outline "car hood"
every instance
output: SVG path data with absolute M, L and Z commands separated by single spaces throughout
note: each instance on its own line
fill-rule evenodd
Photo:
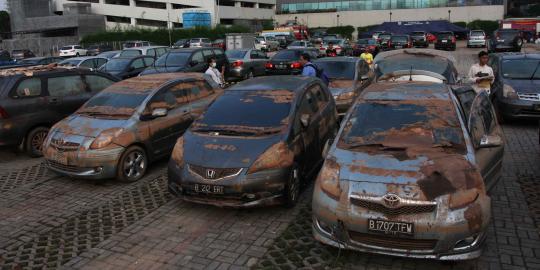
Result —
M 393 193 L 403 198 L 422 200 L 433 200 L 441 196 L 475 188 L 480 191 L 484 190 L 483 180 L 478 170 L 463 154 L 449 154 L 438 151 L 427 152 L 410 150 L 404 151 L 392 151 L 381 153 L 353 152 L 337 148 L 330 156 L 334 158 L 339 165 L 340 179 L 348 183 L 350 192 L 360 195 L 369 196 L 383 196 L 389 193 Z
M 113 119 L 95 118 L 77 114 L 73 114 L 61 121 L 56 124 L 53 128 L 53 133 L 62 133 L 68 135 L 77 135 L 87 137 L 96 137 L 105 130 L 113 128 L 124 128 L 128 120 L 129 119 Z
M 150 68 L 146 68 L 143 72 L 142 70 L 141 75 L 146 75 L 160 73 L 169 73 L 182 71 L 186 67 L 148 67 Z
M 536 79 L 537 80 L 531 80 L 525 79 L 527 80 L 505 80 L 505 84 L 509 85 L 513 88 L 519 93 L 540 93 L 540 80 Z
M 332 79 L 329 83 L 328 87 L 331 92 L 333 96 L 337 96 L 343 93 L 351 91 L 354 87 L 354 80 L 336 79 Z
M 279 134 L 266 137 L 238 137 L 212 136 L 199 134 L 187 131 L 184 136 L 184 159 L 187 164 L 193 164 L 206 167 L 217 168 L 248 168 L 269 148 L 282 140 L 283 135 Z

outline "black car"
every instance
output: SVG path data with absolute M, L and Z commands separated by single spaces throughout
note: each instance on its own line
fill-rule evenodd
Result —
M 174 43 L 172 47 L 173 49 L 184 48 L 189 48 L 190 46 L 190 39 L 179 39 Z
M 229 62 L 224 52 L 221 48 L 186 48 L 184 49 L 178 49 L 170 51 L 158 58 L 153 66 L 148 68 L 140 74 L 143 75 L 159 73 L 182 72 L 205 72 L 208 68 L 208 59 L 214 57 L 217 63 L 216 68 L 220 71 L 224 66 L 228 71 Z
M 57 67 L 38 66 L 32 67 L 0 70 L 0 146 L 16 146 L 22 143 L 28 154 L 34 157 L 41 156 L 42 145 L 50 127 L 60 120 L 74 112 L 91 97 L 95 94 L 119 80 L 108 74 L 81 69 L 68 69 Z
M 138 56 L 134 57 L 119 57 L 110 59 L 110 60 L 98 70 L 108 73 L 120 79 L 125 79 L 137 76 L 142 72 L 148 67 L 152 66 L 154 62 L 154 58 L 151 56 Z
M 392 35 L 392 36 L 388 42 L 388 49 L 391 50 L 399 49 L 412 48 L 412 43 L 411 38 L 407 35 Z
M 429 47 L 429 42 L 427 36 L 428 35 L 427 32 L 423 31 L 415 31 L 410 33 L 410 38 L 411 36 L 413 46 L 416 47 L 421 47 L 425 48 Z
M 319 50 L 315 48 L 306 48 L 304 49 L 289 49 L 278 51 L 266 64 L 266 74 L 271 75 L 296 75 L 301 73 L 303 68 L 301 63 L 299 62 L 301 54 L 305 52 L 309 54 L 314 61 L 319 55 Z
M 58 63 L 65 60 L 64 58 L 60 57 L 51 56 L 49 57 L 35 57 L 23 59 L 16 62 L 20 65 L 30 66 L 33 65 L 46 65 L 54 63 Z
M 376 39 L 370 38 L 366 38 L 362 39 L 358 39 L 354 47 L 353 48 L 353 56 L 360 56 L 366 49 L 370 50 L 372 55 L 375 56 L 379 53 L 380 47 Z
M 392 34 L 390 33 L 380 33 L 377 39 L 379 43 L 380 47 L 380 49 L 384 51 L 387 50 L 388 50 L 388 42 L 392 36 Z
M 531 118 L 540 119 L 540 53 L 529 53 L 525 54 L 519 53 L 500 53 L 490 55 L 489 65 L 494 69 L 495 80 L 492 86 L 491 95 L 498 112 L 500 122 L 514 118 Z
M 113 47 L 111 45 L 103 44 L 96 44 L 94 45 L 90 45 L 87 49 L 87 56 L 96 56 L 104 52 L 111 51 L 113 51 Z
M 487 43 L 487 48 L 489 52 L 502 52 L 507 51 L 516 52 L 520 52 L 523 45 L 523 40 L 521 36 L 521 32 L 519 30 L 509 29 L 500 29 L 495 31 L 490 38 Z
M 292 207 L 297 202 L 302 184 L 317 172 L 323 158 L 322 152 L 338 129 L 335 103 L 328 90 L 320 80 L 314 77 L 280 76 L 278 77 L 260 77 L 244 81 L 228 89 L 211 104 L 203 116 L 196 120 L 176 144 L 168 168 L 168 186 L 171 193 L 187 201 L 224 207 L 244 207 L 265 206 L 282 203 Z
M 456 49 L 456 38 L 453 32 L 447 31 L 443 32 L 440 32 L 436 33 L 436 40 L 434 46 L 435 49 L 440 50 L 450 50 L 455 51 Z
M 17 61 L 23 59 L 33 57 L 35 57 L 35 55 L 31 50 L 27 49 L 16 49 L 18 50 L 13 50 L 11 54 L 12 58 Z
M 291 36 L 289 35 L 276 35 L 275 38 L 278 41 L 281 48 L 285 48 L 291 43 L 296 40 Z

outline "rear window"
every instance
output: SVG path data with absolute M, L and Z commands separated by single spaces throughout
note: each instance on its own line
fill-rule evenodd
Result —
M 128 64 L 130 63 L 130 59 L 114 59 L 114 58 L 107 62 L 108 63 L 104 66 L 104 70 L 107 71 L 123 71 Z
M 175 52 L 174 53 L 170 52 L 162 56 L 156 60 L 155 65 L 155 66 L 160 67 L 182 67 L 186 66 L 188 61 L 191 54 L 188 52 L 183 52 L 179 53 Z
M 485 35 L 483 31 L 472 31 L 470 34 L 470 36 L 483 36 Z
M 274 55 L 273 59 L 280 60 L 298 60 L 300 57 L 301 51 L 295 50 L 283 50 L 281 51 L 280 51 Z
M 64 46 L 63 48 L 62 46 L 60 50 L 70 50 L 74 48 L 71 46 Z
M 416 70 L 420 70 L 429 71 L 440 74 L 448 78 L 447 73 L 449 69 L 449 62 L 445 58 L 439 57 L 435 57 L 416 55 L 396 55 L 396 56 L 385 59 L 377 62 L 376 67 L 376 72 L 378 76 L 379 76 L 397 71 L 408 70 L 412 69 Z
M 234 58 L 238 59 L 240 58 L 244 58 L 247 51 L 234 50 L 230 50 L 226 52 L 227 57 L 235 59 Z
M 452 39 L 453 35 L 452 33 L 438 33 L 437 36 L 438 39 Z
M 120 54 L 119 56 L 124 57 L 128 57 L 139 56 L 143 53 L 139 50 L 123 50 Z
M 391 41 L 396 42 L 406 42 L 408 41 L 408 37 L 406 36 L 392 36 L 391 39 Z

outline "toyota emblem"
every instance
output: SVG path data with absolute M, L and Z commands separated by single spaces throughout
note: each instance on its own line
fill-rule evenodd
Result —
M 215 175 L 216 177 L 216 172 L 215 170 L 207 169 L 206 172 L 206 178 L 209 179 L 214 179 Z
M 389 208 L 396 208 L 400 206 L 400 203 L 401 199 L 398 195 L 391 193 L 389 193 L 383 196 L 383 198 L 384 204 Z

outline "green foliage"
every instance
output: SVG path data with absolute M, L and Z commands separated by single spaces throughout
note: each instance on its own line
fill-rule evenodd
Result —
M 341 26 L 333 27 L 328 28 L 326 32 L 329 34 L 339 34 L 347 38 L 352 38 L 352 34 L 354 31 L 355 30 L 353 26 L 349 25 L 345 26 Z
M 460 22 L 453 22 L 453 24 L 458 26 L 461 27 L 465 28 L 467 27 L 467 23 L 463 21 L 458 21 Z
M 10 35 L 7 33 L 11 32 L 10 25 L 10 16 L 8 12 L 6 11 L 0 11 L 0 33 L 2 33 L 2 36 L 6 36 Z
M 273 30 L 275 24 L 273 20 L 264 20 L 262 23 L 263 30 Z
M 151 42 L 158 45 L 169 45 L 169 41 L 168 30 L 164 28 L 156 29 L 132 28 L 128 29 L 118 29 L 91 34 L 83 37 L 81 44 L 86 45 L 97 43 L 132 40 L 142 40 Z M 174 42 L 179 39 L 200 37 L 213 39 L 224 38 L 227 33 L 246 33 L 250 32 L 250 29 L 246 27 L 236 25 L 229 27 L 219 25 L 215 28 L 199 27 L 188 29 L 175 29 L 171 31 L 172 41 Z
M 496 21 L 476 20 L 467 24 L 467 28 L 471 29 L 472 30 L 482 30 L 487 34 L 491 34 L 491 33 L 499 28 L 499 23 Z
M 530 16 L 540 16 L 540 4 L 535 4 L 530 6 L 529 6 L 527 10 L 527 15 Z
M 358 36 L 361 36 L 362 33 L 369 32 L 371 28 L 375 27 L 376 26 L 378 25 L 369 25 L 367 26 L 363 26 L 357 27 Z

